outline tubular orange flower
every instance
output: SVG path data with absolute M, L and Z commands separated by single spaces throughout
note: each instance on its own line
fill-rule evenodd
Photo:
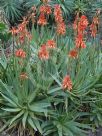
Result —
M 72 82 L 69 75 L 66 75 L 63 80 L 62 85 L 63 90 L 64 89 L 68 89 L 70 92 L 72 89 Z
M 43 26 L 47 24 L 47 21 L 44 14 L 42 12 L 39 17 L 37 24 L 38 22 L 38 24 Z
M 78 51 L 76 49 L 72 49 L 73 50 L 70 50 L 69 55 L 71 58 L 75 58 L 74 59 L 78 57 Z
M 66 31 L 66 26 L 64 22 L 57 24 L 57 30 L 56 30 L 58 35 L 65 35 Z
M 55 48 L 56 46 L 56 42 L 53 40 L 48 40 L 46 44 L 47 47 L 50 48 Z
M 41 60 L 45 60 L 49 59 L 49 53 L 45 44 L 43 44 L 40 48 L 38 52 L 38 56 Z
M 15 56 L 23 58 L 27 57 L 26 56 L 26 52 L 22 50 L 24 49 L 19 49 L 15 52 Z

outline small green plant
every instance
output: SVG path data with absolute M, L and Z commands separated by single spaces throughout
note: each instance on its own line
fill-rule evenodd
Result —
M 9 45 L 10 46 L 9 44 L 11 36 L 11 34 L 12 33 L 8 32 L 8 28 L 7 27 L 4 23 L 0 23 L 0 43 L 2 47 L 2 48 L 6 49 Z
M 6 17 L 10 24 L 14 25 L 16 22 L 19 22 L 17 21 L 21 19 L 23 15 L 23 11 L 24 11 L 21 5 L 22 5 L 22 2 L 19 0 L 10 0 L 4 1 L 6 0 L 0 0 L 0 7 L 4 10 L 5 14 Z

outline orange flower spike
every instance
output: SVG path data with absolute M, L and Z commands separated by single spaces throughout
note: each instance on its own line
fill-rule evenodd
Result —
M 86 44 L 85 43 L 83 40 L 83 35 L 79 34 L 76 38 L 75 42 L 76 48 L 86 48 Z
M 56 30 L 58 35 L 65 35 L 66 31 L 66 26 L 64 22 L 57 24 L 57 30 Z
M 54 14 L 56 23 L 59 23 L 63 21 L 62 12 L 60 5 L 55 5 L 54 10 Z
M 66 75 L 63 80 L 62 83 L 62 88 L 64 89 L 68 89 L 70 92 L 72 89 L 72 82 L 69 75 Z
M 42 13 L 46 13 L 46 5 L 41 5 L 39 10 L 41 14 Z
M 25 58 L 26 57 L 26 53 L 27 52 L 23 51 L 23 49 L 18 49 L 17 51 L 16 49 L 15 55 L 16 57 Z
M 43 44 L 40 48 L 38 52 L 38 57 L 42 60 L 48 60 L 49 58 L 49 53 L 45 44 Z
M 47 47 L 50 48 L 56 48 L 56 42 L 53 40 L 48 40 L 46 44 Z
M 50 15 L 52 12 L 51 6 L 49 5 L 44 5 L 40 6 L 40 7 L 39 11 L 40 9 L 40 13 L 44 13 L 48 15 Z
M 80 48 L 80 46 L 83 40 L 83 35 L 82 34 L 78 34 L 78 35 L 75 40 L 75 44 L 77 48 Z
M 52 10 L 50 5 L 46 5 L 46 14 L 49 15 L 52 13 Z
M 88 25 L 88 20 L 86 16 L 84 15 L 82 15 L 80 19 L 83 23 L 83 24 Z M 84 21 L 85 21 L 85 22 L 84 23 Z
M 88 20 L 86 16 L 84 15 L 82 15 L 78 24 L 79 32 L 82 31 L 86 29 L 88 25 Z
M 88 24 L 88 20 L 86 16 L 84 15 L 82 15 L 78 20 L 76 16 L 76 19 L 74 23 L 73 29 L 76 30 L 77 30 L 77 35 L 75 41 L 76 48 L 86 48 L 86 45 L 84 41 L 85 29 L 87 28 Z M 79 17 L 79 16 L 78 15 L 78 17 Z M 78 21 L 78 22 L 77 23 L 77 21 Z
M 91 36 L 95 38 L 97 33 L 97 25 L 99 25 L 99 22 L 98 17 L 94 17 L 91 25 L 90 24 Z
M 38 24 L 43 26 L 47 24 L 47 21 L 44 14 L 42 12 L 39 17 L 37 24 L 38 22 Z
M 68 55 L 70 55 L 68 56 L 74 59 L 78 57 L 78 51 L 76 49 L 71 49 L 73 50 L 70 50 Z

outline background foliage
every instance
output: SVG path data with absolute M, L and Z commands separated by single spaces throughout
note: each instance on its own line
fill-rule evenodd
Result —
M 53 6 L 56 4 L 60 4 L 61 6 L 65 17 L 63 18 L 67 18 L 70 22 L 71 21 L 73 20 L 73 16 L 75 16 L 75 12 L 77 11 L 81 11 L 79 12 L 86 14 L 90 17 L 91 16 L 95 13 L 97 9 L 101 9 L 102 7 L 102 2 L 97 0 L 52 0 L 48 3 Z M 21 20 L 23 15 L 24 17 L 25 15 L 29 9 L 30 8 L 35 5 L 35 6 L 39 7 L 42 3 L 43 4 L 41 0 L 5 0 L 7 1 L 3 0 L 0 0 L 0 7 L 2 7 L 3 8 L 5 12 L 5 16 L 6 16 L 11 25 L 17 25 Z

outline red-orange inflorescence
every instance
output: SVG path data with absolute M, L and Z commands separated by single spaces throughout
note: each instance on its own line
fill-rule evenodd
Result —
M 66 26 L 64 22 L 60 22 L 62 23 L 58 23 L 57 26 L 57 30 L 56 30 L 58 35 L 65 35 L 66 31 Z
M 70 92 L 72 89 L 72 82 L 69 75 L 66 75 L 63 80 L 62 85 L 63 90 L 64 89 L 68 89 Z
M 83 35 L 81 34 L 77 36 L 75 40 L 76 47 L 79 48 L 86 48 L 86 45 L 84 41 L 83 40 Z
M 49 58 L 49 51 L 47 49 L 46 44 L 43 44 L 40 48 L 38 52 L 38 57 L 42 60 L 48 60 Z
M 43 13 L 49 15 L 52 13 L 52 10 L 50 5 L 41 5 L 39 11 L 40 9 L 40 13 Z
M 87 28 L 88 24 L 88 20 L 86 16 L 84 15 L 82 15 L 78 24 L 78 33 L 83 33 L 86 28 Z
M 71 49 L 73 50 L 70 50 L 68 55 L 70 56 L 68 57 L 74 58 L 74 59 L 78 57 L 78 51 L 76 49 Z
M 26 56 L 26 52 L 22 49 L 18 49 L 17 51 L 16 49 L 15 55 L 16 57 L 25 58 Z
M 60 5 L 55 5 L 54 10 L 55 21 L 57 25 L 57 30 L 56 30 L 58 35 L 64 35 L 66 32 L 66 27 L 65 23 L 63 19 L 62 12 Z
M 78 13 L 77 15 L 73 25 L 73 29 L 75 30 L 76 34 L 75 40 L 75 44 L 77 48 L 86 48 L 86 45 L 84 40 L 84 36 L 86 32 L 85 31 L 88 25 L 88 20 L 86 16 L 84 15 L 83 14 L 80 18 Z
M 95 38 L 97 33 L 97 29 L 99 24 L 99 20 L 98 16 L 94 16 L 96 17 L 93 17 L 93 20 L 91 26 L 90 24 L 91 35 L 94 39 Z
M 46 14 L 49 15 L 52 13 L 52 10 L 50 5 L 46 5 Z
M 41 5 L 39 9 L 40 13 L 46 13 L 46 5 Z
M 17 27 L 11 27 L 13 28 L 9 31 L 13 34 L 11 35 L 16 35 L 17 39 L 16 37 L 17 41 L 17 45 L 18 43 L 23 44 L 24 42 L 26 37 L 28 40 L 31 40 L 31 35 L 29 31 L 28 33 L 27 27 L 26 27 L 29 21 L 28 21 L 26 17 L 24 17 L 23 20 L 22 24 L 21 22 Z
M 38 22 L 38 24 L 43 26 L 47 24 L 47 21 L 45 16 L 44 13 L 41 13 L 39 17 L 37 24 Z
M 60 5 L 55 5 L 54 10 L 55 22 L 57 23 L 61 23 L 63 20 L 62 11 Z
M 49 40 L 46 42 L 46 46 L 49 48 L 56 48 L 56 42 L 53 40 Z

